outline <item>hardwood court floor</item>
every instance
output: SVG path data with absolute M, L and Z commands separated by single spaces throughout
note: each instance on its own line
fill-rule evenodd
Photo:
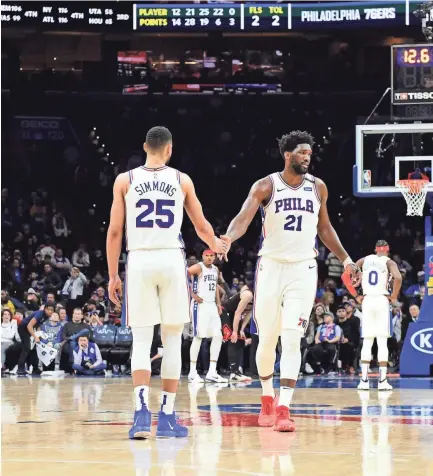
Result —
M 190 427 L 189 439 L 134 441 L 127 440 L 127 435 L 132 415 L 131 379 L 127 378 L 67 378 L 56 380 L 23 377 L 2 379 L 2 475 L 63 476 L 153 476 L 157 475 L 178 476 L 262 475 L 377 476 L 403 475 L 408 476 L 433 476 L 433 379 L 403 379 L 391 381 L 397 387 L 392 393 L 383 395 L 374 390 L 359 394 L 355 387 L 357 382 L 351 378 L 306 378 L 300 380 L 291 410 L 297 425 L 297 433 L 282 434 L 257 427 L 260 391 L 258 381 L 246 387 L 236 386 L 224 387 L 212 385 L 189 387 L 186 381 L 182 380 L 177 400 L 178 416 Z M 151 409 L 158 409 L 160 381 L 155 379 L 151 399 Z

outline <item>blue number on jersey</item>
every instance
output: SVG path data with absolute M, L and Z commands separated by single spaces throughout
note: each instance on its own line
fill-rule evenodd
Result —
M 159 228 L 168 228 L 172 226 L 174 222 L 174 215 L 170 207 L 172 207 L 176 204 L 174 200 L 160 199 L 154 202 L 149 199 L 140 199 L 136 204 L 136 208 L 146 207 L 146 210 L 139 214 L 136 218 L 136 228 L 153 228 L 155 223 Z M 160 217 L 160 218 L 144 220 L 147 217 L 155 212 L 156 217 Z
M 377 285 L 378 281 L 378 272 L 373 270 L 374 271 L 370 271 L 368 277 L 368 281 L 371 286 L 373 286 Z
M 286 218 L 287 221 L 285 225 L 284 224 L 284 229 L 290 231 L 302 231 L 302 215 L 297 216 L 293 215 L 288 215 Z M 297 219 L 297 223 L 296 230 L 294 224 Z

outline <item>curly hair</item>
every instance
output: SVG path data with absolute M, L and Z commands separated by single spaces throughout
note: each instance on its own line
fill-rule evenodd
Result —
M 280 153 L 284 159 L 284 152 L 291 152 L 300 144 L 308 144 L 312 147 L 314 144 L 314 139 L 312 135 L 306 131 L 295 130 L 288 134 L 284 135 L 279 139 L 277 139 Z

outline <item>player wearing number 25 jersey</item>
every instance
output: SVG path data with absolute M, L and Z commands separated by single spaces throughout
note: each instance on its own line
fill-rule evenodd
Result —
M 136 406 L 133 425 L 129 433 L 129 438 L 146 438 L 150 436 L 151 416 L 148 406 L 150 375 L 150 355 L 154 325 L 161 323 L 161 336 L 164 349 L 164 356 L 161 369 L 162 384 L 161 407 L 156 435 L 162 437 L 187 436 L 187 429 L 177 424 L 174 413 L 174 403 L 181 367 L 181 336 L 184 324 L 189 321 L 189 299 L 188 280 L 180 231 L 185 207 L 198 235 L 215 252 L 225 252 L 229 246 L 220 239 L 216 238 L 212 227 L 205 218 L 190 178 L 167 165 L 172 153 L 172 139 L 170 131 L 164 127 L 154 127 L 148 131 L 144 148 L 147 154 L 145 166 L 139 167 L 117 177 L 114 187 L 110 224 L 107 236 L 107 258 L 110 278 L 109 285 L 109 299 L 118 304 L 121 293 L 121 285 L 118 275 L 118 264 L 122 241 L 123 229 L 126 222 L 126 236 L 128 255 L 125 284 L 125 304 L 126 324 L 132 327 L 134 341 L 131 364 Z
M 274 426 L 275 431 L 294 431 L 294 424 L 290 417 L 289 408 L 301 363 L 300 340 L 308 323 L 316 292 L 317 282 L 317 270 L 315 245 L 317 233 L 325 245 L 339 258 L 355 280 L 359 279 L 358 270 L 342 246 L 329 220 L 326 204 L 328 193 L 325 184 L 320 180 L 307 173 L 312 152 L 313 138 L 308 132 L 294 131 L 279 140 L 280 151 L 285 163 L 284 170 L 264 178 L 255 183 L 239 214 L 234 219 L 225 234 L 232 242 L 241 237 L 246 231 L 259 208 L 262 214 L 262 244 L 256 269 L 253 317 L 258 329 L 259 343 L 256 358 L 263 391 L 261 412 L 259 418 L 259 426 Z M 279 406 L 275 408 L 276 402 L 272 381 L 275 358 L 275 347 L 280 334 L 282 347 Z

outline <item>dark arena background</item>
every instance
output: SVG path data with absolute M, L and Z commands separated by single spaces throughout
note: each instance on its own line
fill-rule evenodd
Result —
M 1 288 L 2 317 L 1 364 L 2 469 L 4 475 L 171 475 L 292 475 L 433 476 L 433 31 L 433 2 L 405 0 L 331 2 L 146 2 L 1 2 L 2 95 Z M 191 176 L 206 216 L 218 235 L 224 234 L 255 181 L 284 168 L 276 139 L 293 130 L 308 130 L 315 138 L 309 172 L 325 181 L 329 189 L 328 209 L 333 226 L 354 261 L 374 252 L 376 241 L 385 239 L 402 276 L 401 294 L 389 309 L 393 332 L 388 341 L 388 380 L 394 390 L 379 393 L 377 347 L 373 346 L 369 370 L 371 391 L 358 391 L 362 337 L 362 309 L 341 282 L 343 264 L 317 239 L 318 289 L 301 347 L 302 363 L 290 411 L 296 423 L 295 433 L 281 433 L 257 425 L 261 392 L 255 359 L 259 337 L 245 325 L 245 344 L 235 378 L 223 383 L 188 383 L 192 327 L 186 324 L 182 337 L 182 375 L 176 402 L 178 420 L 189 429 L 189 438 L 164 439 L 128 440 L 134 410 L 131 373 L 132 332 L 125 324 L 125 305 L 115 307 L 107 298 L 108 274 L 105 247 L 115 177 L 145 164 L 143 145 L 148 129 L 163 124 L 173 133 L 172 166 Z M 262 223 L 258 213 L 245 236 L 233 244 L 227 262 L 216 259 L 223 305 L 254 277 Z M 87 329 L 90 340 L 100 348 L 105 370 L 84 376 L 72 368 L 77 335 Z M 314 357 L 324 313 L 330 313 L 344 334 L 334 353 L 325 353 L 321 363 Z M 52 302 L 56 311 L 39 330 L 45 351 L 22 336 L 23 321 Z M 149 407 L 158 409 L 162 350 L 160 330 L 156 325 L 152 347 L 152 387 Z M 198 238 L 190 221 L 185 217 L 182 230 L 188 267 L 200 261 L 206 245 Z M 198 374 L 205 376 L 210 366 L 209 339 L 204 339 L 197 363 Z M 217 372 L 229 380 L 229 342 L 222 343 Z M 276 349 L 274 388 L 279 388 L 280 343 Z M 123 245 L 118 271 L 124 280 L 127 251 Z M 247 322 L 252 314 L 248 306 L 241 318 Z M 46 359 L 53 348 L 58 355 Z

